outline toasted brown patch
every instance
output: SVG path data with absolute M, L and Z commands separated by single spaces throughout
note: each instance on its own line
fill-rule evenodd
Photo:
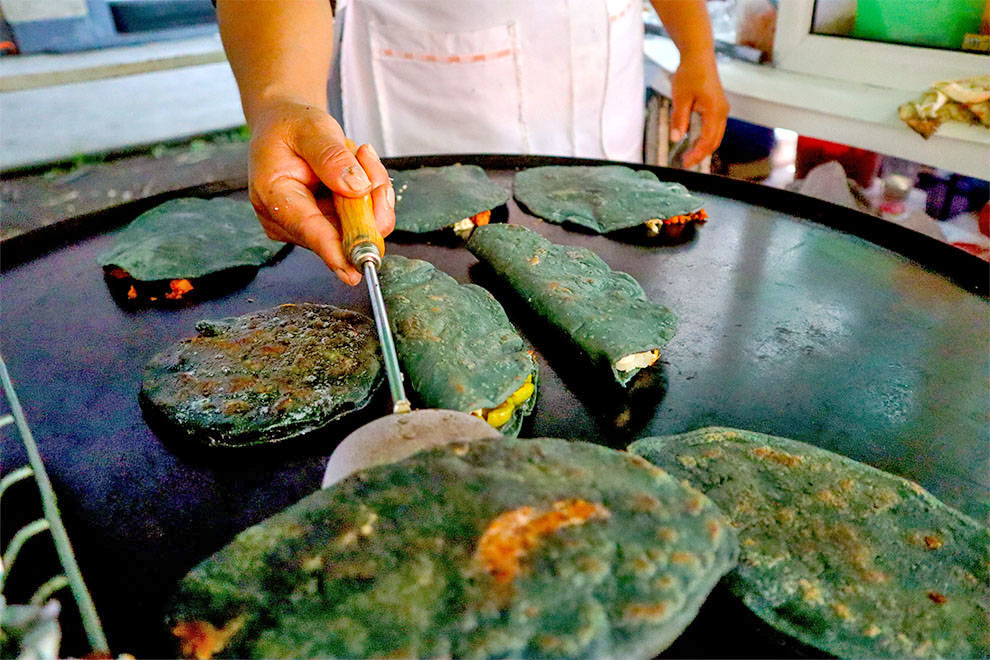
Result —
M 846 621 L 853 621 L 854 618 L 849 607 L 843 603 L 839 602 L 835 602 L 831 607 L 838 617 Z
M 667 589 L 671 588 L 675 586 L 675 582 L 672 576 L 668 575 L 665 575 L 655 579 L 652 584 L 654 588 L 659 589 Z
M 228 415 L 237 415 L 242 414 L 250 410 L 251 406 L 247 402 L 239 400 L 233 400 L 225 403 L 222 409 L 223 414 Z
M 622 617 L 625 622 L 632 623 L 658 623 L 664 620 L 668 615 L 669 606 L 666 602 L 662 601 L 651 603 L 636 603 L 628 605 L 624 608 Z
M 661 540 L 669 542 L 673 542 L 677 540 L 678 536 L 677 530 L 671 527 L 664 526 L 657 528 L 657 535 Z
M 696 515 L 702 511 L 704 507 L 704 500 L 702 495 L 697 492 L 693 492 L 688 498 L 685 503 L 685 511 L 692 515 Z
M 706 526 L 709 536 L 713 543 L 717 543 L 720 539 L 723 533 L 723 528 L 720 522 L 714 518 L 706 521 Z
M 762 446 L 751 449 L 751 453 L 762 459 L 771 461 L 786 467 L 795 467 L 803 462 L 803 457 L 791 454 L 781 450 L 777 450 L 767 446 Z
M 817 584 L 803 578 L 798 580 L 798 584 L 802 591 L 802 597 L 805 602 L 815 605 L 820 605 L 824 604 L 824 599 L 820 588 Z
M 848 507 L 848 502 L 842 496 L 835 493 L 829 489 L 825 489 L 818 491 L 815 495 L 816 499 L 832 507 L 843 509 Z
M 656 497 L 649 493 L 645 492 L 638 492 L 633 495 L 631 504 L 631 508 L 633 511 L 644 512 L 654 511 L 660 507 L 660 502 Z
M 796 518 L 796 510 L 791 507 L 783 507 L 778 509 L 775 515 L 776 520 L 783 525 L 791 524 Z
M 698 557 L 690 552 L 682 551 L 676 551 L 671 554 L 670 560 L 672 564 L 687 565 L 697 565 L 699 561 Z
M 520 571 L 522 560 L 528 552 L 535 548 L 542 538 L 562 528 L 581 525 L 592 519 L 607 519 L 611 514 L 605 507 L 579 499 L 555 501 L 550 511 L 543 511 L 526 506 L 504 512 L 491 522 L 480 538 L 475 555 L 483 567 L 498 583 L 510 583 Z
M 940 605 L 945 603 L 949 599 L 946 595 L 936 591 L 929 591 L 927 594 L 928 598 L 934 603 Z

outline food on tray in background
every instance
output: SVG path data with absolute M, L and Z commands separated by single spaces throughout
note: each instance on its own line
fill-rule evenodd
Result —
M 244 532 L 186 575 L 172 601 L 166 623 L 186 649 L 203 636 L 188 631 L 234 631 L 210 637 L 223 642 L 223 648 L 198 646 L 199 658 L 216 652 L 226 657 L 419 657 L 494 658 L 498 657 L 651 658 L 670 644 L 690 622 L 718 579 L 735 564 L 736 535 L 707 497 L 636 456 L 584 442 L 548 439 L 524 440 L 501 438 L 454 444 L 420 452 L 402 461 L 365 470 L 303 500 Z
M 740 565 L 727 577 L 731 589 L 755 613 L 777 629 L 836 657 L 976 658 L 990 656 L 990 629 L 987 618 L 990 596 L 990 530 L 937 500 L 919 485 L 811 445 L 752 432 L 709 427 L 679 436 L 643 439 L 632 444 L 630 450 L 696 485 L 717 503 L 740 534 Z
M 585 248 L 554 244 L 533 231 L 517 225 L 499 224 L 480 228 L 474 232 L 466 247 L 480 260 L 484 262 L 524 300 L 531 310 L 566 335 L 593 363 L 606 362 L 619 384 L 626 385 L 638 371 L 653 364 L 659 359 L 660 351 L 675 333 L 676 317 L 668 308 L 647 299 L 641 286 L 629 274 L 614 271 L 596 254 Z
M 374 322 L 363 314 L 331 306 L 303 303 L 284 305 L 245 316 L 197 323 L 198 336 L 183 340 L 153 357 L 145 369 L 141 391 L 142 403 L 154 413 L 182 430 L 187 437 L 211 446 L 241 446 L 274 442 L 322 428 L 347 413 L 364 407 L 378 387 L 382 371 Z
M 532 411 L 535 403 L 537 364 L 499 304 L 489 292 L 473 284 L 461 284 L 428 262 L 392 255 L 384 260 L 381 271 L 382 290 L 389 312 L 389 319 L 403 368 L 413 389 L 427 407 L 471 413 L 483 418 L 506 435 L 517 435 L 524 417 Z
M 936 132 L 943 122 L 952 121 L 982 126 L 990 128 L 990 74 L 968 78 L 934 83 L 931 89 L 915 101 L 903 104 L 898 109 L 898 116 L 913 129 L 927 139 Z
M 113 290 L 128 300 L 142 302 L 178 300 L 230 282 L 243 282 L 243 278 L 230 278 L 223 280 L 220 274 L 256 268 L 272 260 L 287 245 L 267 238 L 250 203 L 223 198 L 209 199 L 183 198 L 169 201 L 141 214 L 119 233 L 113 247 L 99 257 L 99 263 L 104 267 L 107 281 Z
M 610 165 L 606 166 L 550 166 L 531 168 L 517 173 L 514 183 L 514 197 L 534 215 L 555 223 L 573 223 L 600 233 L 606 233 L 644 225 L 649 236 L 666 235 L 673 237 L 681 233 L 687 223 L 702 223 L 708 217 L 702 208 L 703 200 L 692 194 L 681 184 L 661 181 L 650 171 Z
M 482 168 L 472 165 L 454 165 L 442 167 L 428 167 L 412 170 L 391 170 L 396 197 L 396 230 L 421 233 L 450 229 L 460 237 L 465 240 L 476 226 L 488 224 L 493 209 L 505 203 L 509 197 L 508 193 L 490 180 Z

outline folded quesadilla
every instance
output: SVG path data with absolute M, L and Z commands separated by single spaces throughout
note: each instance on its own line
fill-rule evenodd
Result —
M 239 317 L 197 323 L 198 335 L 173 345 L 152 358 L 145 369 L 140 396 L 147 409 L 182 430 L 188 438 L 210 446 L 232 447 L 275 442 L 325 427 L 338 418 L 367 404 L 380 383 L 382 371 L 374 321 L 359 313 L 327 305 L 289 304 Z
M 717 503 L 741 536 L 740 564 L 728 577 L 729 586 L 753 612 L 775 628 L 832 656 L 848 658 L 990 658 L 990 529 L 940 502 L 917 484 L 808 444 L 752 432 L 720 428 L 708 428 L 681 435 L 639 440 L 628 449 L 696 485 Z
M 517 435 L 524 417 L 531 412 L 535 404 L 538 369 L 532 355 L 499 304 L 489 292 L 473 284 L 462 285 L 427 262 L 393 255 L 384 260 L 381 270 L 382 289 L 401 362 L 414 390 L 426 406 L 471 413 L 484 419 L 506 435 Z
M 99 262 L 106 270 L 108 283 L 113 287 L 124 287 L 129 300 L 179 300 L 196 289 L 195 281 L 210 275 L 237 268 L 258 267 L 272 260 L 287 244 L 269 239 L 265 234 L 250 203 L 224 198 L 207 199 L 182 198 L 168 201 L 141 214 L 119 233 L 113 247 L 99 257 Z
M 668 308 L 647 299 L 641 286 L 629 274 L 614 271 L 597 255 L 585 248 L 554 244 L 533 231 L 517 225 L 500 224 L 477 228 L 467 245 L 468 249 L 520 295 L 535 313 L 567 335 L 592 361 L 607 363 L 618 382 L 625 385 L 642 369 L 652 365 L 659 359 L 660 351 L 675 333 L 676 317 Z
M 547 166 L 527 169 L 515 174 L 514 195 L 517 201 L 536 216 L 555 223 L 574 223 L 601 234 L 643 225 L 651 236 L 678 233 L 687 223 L 702 222 L 707 218 L 702 199 L 692 194 L 681 184 L 661 181 L 650 171 L 610 165 L 606 166 Z
M 504 438 L 452 444 L 420 452 L 400 462 L 367 469 L 314 494 L 246 531 L 196 567 L 181 582 L 166 619 L 183 657 L 293 658 L 614 658 L 647 660 L 666 648 L 695 616 L 715 583 L 735 563 L 736 535 L 707 497 L 636 456 L 584 442 L 547 439 L 521 440 Z
M 423 233 L 448 229 L 465 240 L 476 226 L 488 224 L 493 209 L 505 203 L 509 197 L 508 193 L 490 180 L 482 168 L 472 165 L 457 165 L 442 167 L 426 167 L 414 170 L 391 171 L 396 197 L 396 230 Z
M 949 121 L 982 126 L 990 129 L 990 74 L 955 80 L 937 82 L 917 100 L 903 104 L 898 108 L 898 116 L 913 129 L 927 139 L 936 132 L 943 122 Z

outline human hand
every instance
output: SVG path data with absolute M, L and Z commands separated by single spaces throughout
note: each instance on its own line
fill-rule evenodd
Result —
M 250 200 L 267 235 L 274 240 L 290 242 L 312 250 L 348 285 L 360 283 L 361 275 L 349 262 L 341 243 L 342 232 L 331 195 L 320 192 L 322 183 L 334 194 L 350 197 L 372 196 L 376 226 L 383 237 L 394 229 L 395 194 L 386 170 L 372 146 L 363 144 L 354 156 L 346 147 L 344 134 L 339 124 L 322 109 L 295 99 L 279 99 L 267 105 L 252 122 L 252 137 L 250 147 L 249 186 Z
M 673 109 L 671 115 L 671 140 L 677 142 L 687 133 L 692 110 L 699 113 L 702 119 L 702 127 L 700 137 L 690 150 L 685 153 L 683 160 L 684 167 L 694 166 L 718 147 L 725 129 L 729 106 L 720 82 L 713 55 L 709 53 L 696 57 L 685 56 L 682 52 L 681 63 L 671 79 Z

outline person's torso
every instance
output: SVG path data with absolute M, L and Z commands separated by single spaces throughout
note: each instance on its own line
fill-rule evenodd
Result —
M 384 155 L 473 152 L 478 153 L 538 153 L 640 161 L 644 102 L 641 2 L 635 0 L 437 0 L 342 0 L 338 6 L 340 88 L 344 128 L 354 140 L 373 143 Z

